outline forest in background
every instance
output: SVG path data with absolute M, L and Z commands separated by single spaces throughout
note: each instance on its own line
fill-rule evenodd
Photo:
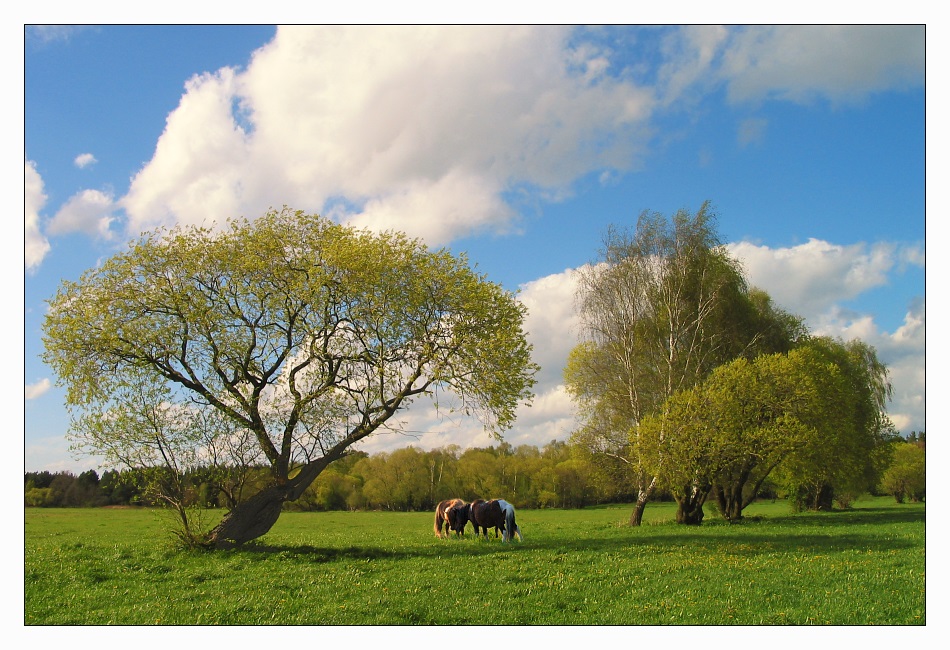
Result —
M 528 444 L 514 447 L 505 441 L 494 447 L 462 449 L 455 445 L 428 451 L 411 446 L 390 452 L 369 455 L 360 451 L 332 464 L 316 479 L 301 499 L 285 504 L 285 509 L 308 511 L 354 510 L 431 511 L 439 501 L 448 498 L 504 498 L 519 508 L 576 508 L 605 503 L 628 503 L 636 500 L 636 490 L 621 462 L 611 463 L 609 458 L 591 456 L 582 446 L 554 440 L 540 448 Z M 154 478 L 155 468 L 132 470 L 106 470 L 100 475 L 93 469 L 76 476 L 69 472 L 25 472 L 25 506 L 34 507 L 158 506 L 144 487 Z M 184 473 L 188 504 L 206 507 L 231 507 L 266 486 L 269 475 L 264 465 L 223 469 L 199 468 Z M 895 438 L 893 460 L 882 476 L 875 494 L 890 494 L 899 500 L 924 500 L 924 467 L 925 433 L 912 432 L 906 438 Z M 775 499 L 787 497 L 773 483 L 765 483 L 758 497 Z M 661 487 L 654 500 L 671 500 L 671 494 Z

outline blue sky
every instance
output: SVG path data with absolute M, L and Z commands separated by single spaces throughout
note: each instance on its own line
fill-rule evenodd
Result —
M 570 436 L 574 411 L 559 381 L 567 353 L 576 342 L 572 270 L 593 261 L 607 225 L 633 225 L 640 211 L 696 210 L 708 198 L 719 212 L 719 231 L 751 280 L 816 332 L 870 342 L 890 368 L 895 395 L 888 411 L 900 431 L 924 430 L 925 61 L 923 27 L 544 27 L 414 28 L 222 26 L 118 26 L 71 28 L 26 28 L 24 40 L 25 257 L 24 262 L 24 455 L 26 471 L 97 469 L 96 459 L 73 459 L 67 449 L 68 419 L 56 378 L 39 358 L 44 304 L 62 280 L 73 280 L 149 227 L 253 215 L 285 204 L 367 228 L 397 228 L 467 255 L 490 278 L 519 293 L 529 310 L 527 326 L 542 370 L 533 406 L 522 409 L 508 441 L 540 445 Z M 476 422 L 439 418 L 421 403 L 402 418 L 409 435 L 382 435 L 365 446 L 370 452 L 411 444 L 422 447 L 490 445 Z

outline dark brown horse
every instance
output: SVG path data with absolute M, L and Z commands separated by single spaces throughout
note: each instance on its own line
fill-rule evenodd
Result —
M 451 506 L 446 512 L 446 517 L 450 529 L 456 533 L 456 536 L 464 536 L 464 530 L 469 520 L 469 512 L 470 508 L 469 504 Z
M 473 525 L 476 537 L 478 537 L 480 527 L 484 536 L 488 538 L 488 529 L 494 526 L 497 538 L 500 531 L 505 531 L 505 515 L 498 500 L 493 500 L 487 501 L 479 499 L 469 504 L 469 520 Z
M 435 535 L 441 539 L 443 536 L 443 527 L 447 538 L 449 530 L 455 530 L 458 535 L 460 532 L 448 517 L 449 510 L 465 506 L 465 502 L 462 499 L 456 498 L 442 501 L 437 505 L 435 510 L 434 529 Z M 464 522 L 462 528 L 464 531 Z

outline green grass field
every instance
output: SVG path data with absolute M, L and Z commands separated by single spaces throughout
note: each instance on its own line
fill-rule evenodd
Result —
M 431 513 L 284 513 L 272 531 L 251 546 L 224 552 L 181 551 L 174 546 L 168 513 L 150 510 L 76 509 L 25 511 L 25 625 L 441 625 L 466 624 L 543 625 L 925 625 L 925 505 L 895 503 L 889 498 L 866 498 L 846 512 L 791 514 L 785 502 L 756 504 L 746 510 L 748 521 L 730 526 L 709 513 L 702 527 L 674 525 L 672 504 L 649 504 L 641 528 L 627 528 L 628 505 L 571 510 L 518 510 L 524 543 L 474 539 L 469 528 L 464 539 L 435 539 Z

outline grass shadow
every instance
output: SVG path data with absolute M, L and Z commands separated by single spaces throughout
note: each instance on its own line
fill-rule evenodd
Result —
M 230 550 L 231 552 L 252 557 L 257 556 L 261 558 L 272 556 L 282 556 L 290 558 L 302 559 L 314 563 L 325 563 L 343 560 L 362 560 L 366 561 L 388 559 L 417 558 L 421 554 L 416 550 L 395 550 L 369 546 L 350 546 L 341 548 L 321 547 L 310 545 L 280 545 L 255 543 L 251 542 Z
M 685 548 L 698 552 L 724 551 L 745 556 L 778 553 L 834 553 L 851 550 L 882 552 L 910 549 L 918 545 L 912 540 L 875 531 L 880 528 L 923 521 L 924 512 L 890 508 L 864 508 L 819 514 L 751 517 L 734 525 L 716 519 L 696 527 L 684 527 L 671 522 L 624 529 L 628 534 L 585 535 L 566 541 L 562 538 L 529 537 L 528 541 L 504 543 L 491 537 L 475 539 L 470 535 L 446 540 L 433 539 L 432 546 L 399 548 L 372 546 L 320 547 L 306 544 L 286 545 L 251 542 L 231 551 L 253 558 L 284 556 L 314 563 L 328 563 L 345 560 L 379 560 L 465 558 L 541 550 L 554 553 L 624 552 L 633 549 L 648 549 L 658 554 L 679 552 Z
M 864 524 L 883 525 L 918 522 L 925 520 L 925 513 L 921 511 L 896 508 L 869 507 L 856 509 L 838 510 L 825 513 L 810 513 L 808 519 L 804 521 L 801 515 L 792 514 L 781 516 L 769 516 L 767 521 L 779 524 L 792 523 L 821 527 L 839 527 L 843 525 Z

